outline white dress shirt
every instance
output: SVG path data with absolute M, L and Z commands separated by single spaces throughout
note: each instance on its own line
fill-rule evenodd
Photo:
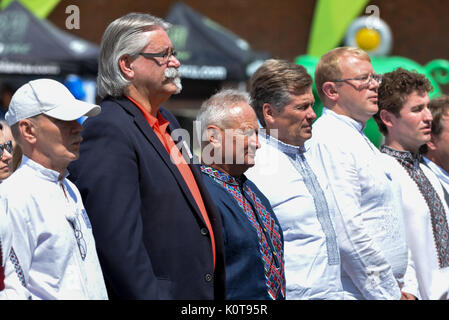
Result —
M 442 185 L 449 194 L 449 173 L 432 161 L 428 159 L 425 157 L 423 157 L 426 164 L 436 176 L 439 180 Z
M 390 157 L 390 166 L 394 179 L 401 183 L 403 203 L 405 210 L 405 221 L 409 245 L 416 270 L 416 275 L 418 280 L 419 290 L 422 299 L 438 299 L 443 295 L 441 286 L 445 284 L 446 290 L 449 288 L 449 279 L 448 268 L 440 269 L 438 259 L 432 226 L 430 210 L 415 181 L 409 175 L 405 168 L 394 158 Z M 449 215 L 449 209 L 444 200 L 444 195 L 442 187 L 438 179 L 429 168 L 424 165 L 420 164 L 420 167 L 433 186 L 442 201 L 446 214 Z
M 63 179 L 59 180 L 59 173 L 44 167 L 23 155 L 22 163 L 18 170 L 0 185 L 0 200 L 3 204 L 10 219 L 14 236 L 12 245 L 22 270 L 22 281 L 34 299 L 108 299 L 103 277 L 97 255 L 91 226 L 78 190 L 71 182 L 66 179 L 67 171 Z
M 5 213 L 5 208 L 0 201 L 0 243 L 2 255 L 2 260 L 1 262 L 4 269 L 4 276 L 5 274 L 4 285 L 5 285 L 4 290 L 0 291 L 0 300 L 10 299 L 8 300 L 29 299 L 30 297 L 29 293 L 26 290 L 24 286 L 22 286 L 17 275 L 15 271 L 14 265 L 10 258 L 11 250 L 12 237 L 13 237 L 11 226 L 9 218 Z
M 385 162 L 386 157 L 365 136 L 362 123 L 324 108 L 322 116 L 313 124 L 313 137 L 306 144 L 310 161 L 319 166 L 328 181 L 339 213 L 335 219 L 343 266 L 342 281 L 345 292 L 345 299 L 400 299 L 407 268 L 411 281 L 406 281 L 407 286 L 416 281 L 412 265 L 408 268 L 409 258 L 399 187 L 392 179 Z M 416 286 L 403 290 L 416 295 Z
M 323 191 L 320 186 L 310 181 L 311 175 L 309 166 L 305 165 L 306 160 L 302 148 L 285 144 L 261 132 L 259 136 L 261 148 L 257 151 L 255 161 L 256 165 L 244 173 L 262 192 L 268 199 L 281 225 L 284 236 L 284 247 L 286 286 L 286 299 L 343 299 L 343 290 L 341 282 L 341 269 L 338 245 L 334 226 L 332 221 L 334 212 L 333 207 L 326 200 Z M 318 193 L 322 195 L 314 197 L 311 193 Z

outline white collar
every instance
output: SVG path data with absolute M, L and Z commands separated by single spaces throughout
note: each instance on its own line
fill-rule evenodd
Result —
M 68 170 L 66 168 L 64 174 L 62 175 L 62 179 L 59 179 L 60 175 L 60 173 L 54 170 L 50 169 L 47 168 L 36 162 L 24 155 L 22 157 L 22 161 L 21 166 L 28 167 L 38 173 L 39 176 L 44 179 L 56 183 L 61 181 L 66 178 L 69 174 Z
M 306 150 L 304 146 L 296 146 L 285 143 L 268 134 L 267 134 L 265 130 L 261 130 L 260 134 L 259 135 L 259 139 L 266 144 L 271 146 L 277 149 L 286 154 L 292 155 L 301 154 L 305 152 Z
M 332 117 L 333 117 L 347 124 L 355 129 L 361 133 L 363 133 L 363 129 L 364 130 L 366 125 L 345 115 L 342 115 L 335 112 L 325 107 L 323 107 L 322 115 L 326 115 Z
M 425 162 L 431 169 L 431 170 L 435 172 L 438 177 L 446 183 L 449 184 L 449 173 L 447 172 L 442 168 L 438 165 L 432 161 L 425 157 L 423 157 L 423 158 Z

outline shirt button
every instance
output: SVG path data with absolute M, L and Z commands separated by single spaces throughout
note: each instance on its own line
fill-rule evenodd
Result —
M 211 282 L 213 278 L 214 277 L 210 274 L 208 272 L 205 276 L 205 281 L 207 282 Z
M 201 234 L 201 235 L 205 236 L 209 233 L 208 232 L 207 228 L 201 228 L 200 232 Z

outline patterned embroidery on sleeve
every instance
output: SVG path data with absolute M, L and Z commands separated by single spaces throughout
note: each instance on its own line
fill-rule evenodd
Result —
M 21 283 L 25 288 L 26 286 L 26 284 L 24 274 L 19 262 L 19 261 L 12 247 L 11 250 L 11 251 L 9 256 L 10 260 L 13 264 L 17 275 Z

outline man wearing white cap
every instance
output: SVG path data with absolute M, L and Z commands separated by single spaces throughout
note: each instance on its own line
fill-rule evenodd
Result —
M 96 251 L 90 223 L 77 188 L 66 178 L 68 174 L 67 167 L 69 163 L 79 157 L 82 127 L 76 120 L 82 116 L 95 116 L 102 110 L 99 106 L 76 100 L 62 83 L 48 79 L 39 79 L 27 83 L 17 90 L 10 103 L 9 110 L 5 117 L 16 141 L 23 151 L 22 165 L 0 186 L 0 202 L 6 209 L 6 214 L 10 217 L 13 234 L 12 246 L 15 254 L 12 258 L 17 263 L 15 271 L 33 299 L 107 299 L 105 284 Z M 6 282 L 8 277 L 17 275 L 6 274 Z

